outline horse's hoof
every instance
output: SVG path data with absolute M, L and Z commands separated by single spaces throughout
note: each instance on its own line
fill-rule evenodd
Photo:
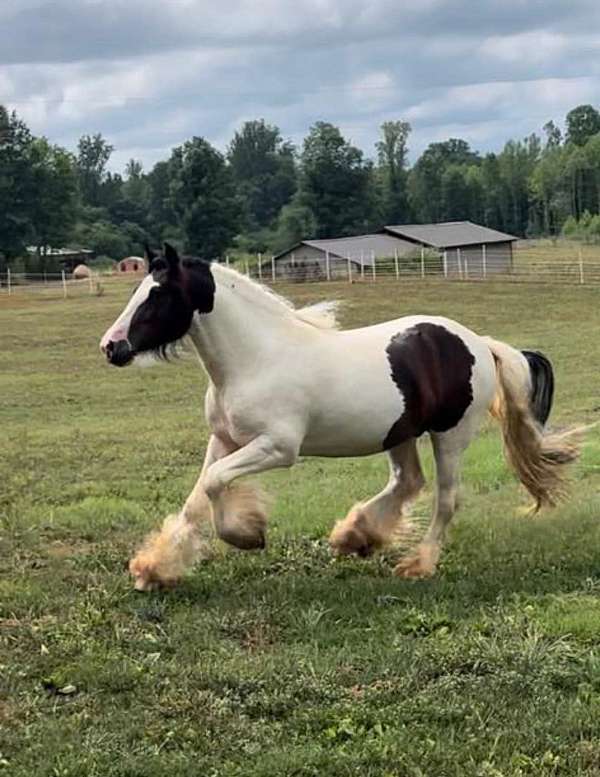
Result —
M 422 579 L 432 577 L 435 573 L 438 553 L 429 547 L 419 547 L 416 552 L 399 561 L 393 571 L 393 575 L 407 579 Z
M 232 531 L 223 531 L 219 533 L 220 539 L 230 545 L 240 550 L 263 550 L 266 546 L 266 533 L 261 530 L 252 534 L 245 534 Z

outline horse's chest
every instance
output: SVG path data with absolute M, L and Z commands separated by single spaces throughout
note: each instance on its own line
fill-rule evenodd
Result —
M 207 421 L 212 432 L 217 436 L 232 443 L 237 447 L 242 447 L 255 438 L 260 429 L 252 411 L 253 406 L 249 404 L 240 406 L 233 403 L 226 393 L 222 393 L 213 388 L 207 396 L 206 405 L 206 413 Z
M 383 443 L 383 448 L 388 449 L 411 438 L 418 437 L 425 432 L 446 432 L 458 424 L 473 401 L 472 374 L 475 358 L 463 340 L 457 335 L 440 325 L 431 323 L 420 323 L 393 337 L 386 350 L 391 371 L 391 378 L 402 395 L 404 402 L 403 412 L 391 427 Z

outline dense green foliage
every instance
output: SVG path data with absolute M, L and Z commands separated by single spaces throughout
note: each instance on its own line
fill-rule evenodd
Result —
M 467 219 L 520 236 L 553 236 L 565 232 L 594 242 L 599 239 L 594 217 L 600 214 L 600 112 L 591 105 L 579 105 L 565 116 L 565 133 L 551 120 L 544 125 L 544 138 L 534 134 L 520 140 L 508 140 L 500 152 L 480 154 L 460 137 L 430 144 L 410 168 L 408 155 L 411 126 L 404 121 L 386 121 L 381 127 L 373 162 L 328 122 L 316 122 L 298 149 L 282 137 L 280 129 L 261 120 L 247 121 L 234 135 L 224 155 L 216 151 L 205 138 L 193 137 L 146 173 L 137 159 L 129 160 L 123 175 L 109 170 L 113 146 L 100 134 L 81 136 L 75 155 L 31 134 L 24 122 L 0 106 L 0 268 L 24 255 L 26 246 L 34 247 L 27 260 L 28 268 L 46 269 L 46 249 L 67 246 L 92 248 L 96 254 L 116 258 L 141 251 L 143 243 L 170 239 L 182 248 L 212 259 L 229 251 L 262 252 L 280 250 L 305 237 L 338 237 L 378 229 L 385 224 Z
M 117 370 L 104 364 L 96 347 L 100 335 L 122 309 L 132 288 L 131 280 L 108 279 L 104 295 L 40 303 L 40 294 L 5 297 L 0 312 L 0 429 L 0 773 L 12 777 L 534 777 L 598 777 L 600 766 L 599 710 L 600 706 L 600 535 L 598 481 L 600 429 L 591 429 L 569 503 L 531 518 L 518 513 L 527 500 L 504 463 L 497 427 L 485 427 L 466 455 L 459 511 L 436 578 L 414 583 L 390 576 L 396 550 L 368 560 L 331 558 L 325 539 L 335 519 L 385 485 L 388 469 L 384 455 L 359 459 L 305 459 L 290 471 L 273 472 L 260 480 L 275 498 L 266 552 L 224 552 L 197 567 L 177 590 L 144 595 L 133 592 L 125 561 L 148 529 L 179 508 L 198 475 L 207 440 L 201 401 L 205 378 L 195 359 L 185 358 L 148 370 Z M 597 287 L 545 285 L 431 282 L 309 284 L 288 289 L 301 304 L 332 297 L 343 300 L 340 312 L 344 326 L 358 326 L 406 314 L 435 311 L 515 344 L 544 350 L 556 364 L 557 390 L 552 425 L 597 420 L 600 309 Z M 415 520 L 430 513 L 432 486 L 414 508 Z M 424 439 L 425 468 L 431 484 L 431 459 Z

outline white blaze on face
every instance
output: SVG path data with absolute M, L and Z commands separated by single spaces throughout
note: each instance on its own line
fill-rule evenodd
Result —
M 131 298 L 123 311 L 117 319 L 105 333 L 100 342 L 100 348 L 103 352 L 110 341 L 115 342 L 128 339 L 129 329 L 131 321 L 137 309 L 147 298 L 152 288 L 159 285 L 150 273 L 140 284 Z

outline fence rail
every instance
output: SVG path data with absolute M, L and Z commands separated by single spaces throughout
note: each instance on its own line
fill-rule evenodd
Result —
M 516 255 L 510 267 L 502 268 L 498 262 L 494 263 L 494 256 L 489 254 L 485 263 L 465 256 L 457 264 L 455 256 L 452 266 L 443 254 L 435 255 L 430 254 L 409 260 L 393 257 L 378 260 L 352 258 L 331 260 L 325 264 L 318 262 L 300 262 L 282 267 L 272 260 L 265 260 L 261 263 L 235 265 L 239 271 L 255 279 L 270 283 L 285 282 L 298 283 L 344 281 L 351 283 L 383 280 L 440 279 L 451 281 L 500 281 L 530 283 L 587 284 L 600 285 L 600 260 L 590 260 L 579 258 L 547 261 L 539 260 L 522 260 Z
M 445 280 L 452 282 L 477 282 L 552 283 L 566 285 L 600 285 L 600 260 L 587 259 L 580 256 L 548 260 L 532 259 L 515 252 L 511 265 L 500 270 L 493 253 L 489 250 L 486 261 L 476 260 L 468 256 L 453 255 L 451 263 L 444 253 L 426 252 L 409 258 L 396 256 L 380 259 L 371 256 L 327 257 L 325 262 L 313 261 L 300 261 L 282 266 L 272 258 L 261 257 L 252 263 L 246 259 L 231 265 L 244 274 L 267 284 L 324 282 L 331 281 L 355 283 L 367 283 L 376 281 Z M 102 294 L 106 285 L 137 281 L 143 273 L 114 274 L 92 273 L 88 278 L 74 279 L 64 272 L 40 274 L 7 272 L 0 273 L 0 297 L 31 293 L 50 298 L 65 298 L 77 296 Z
M 97 273 L 92 273 L 86 278 L 74 278 L 65 272 L 55 273 L 14 273 L 9 270 L 0 274 L 0 296 L 9 296 L 21 293 L 39 293 L 45 296 L 66 298 L 75 294 L 100 294 L 102 289 L 101 278 Z

